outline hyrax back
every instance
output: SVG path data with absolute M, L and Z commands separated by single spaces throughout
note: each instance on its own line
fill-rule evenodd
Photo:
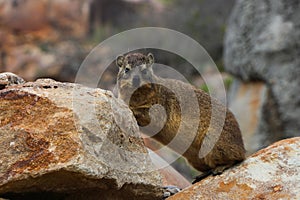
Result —
M 178 80 L 160 78 L 155 75 L 152 70 L 152 65 L 154 62 L 154 58 L 152 54 L 145 55 L 138 53 L 134 53 L 124 56 L 119 56 L 116 61 L 119 68 L 117 80 L 119 98 L 123 99 L 129 106 L 143 132 L 150 134 L 157 140 L 178 152 L 183 154 L 193 167 L 203 172 L 221 173 L 225 169 L 245 159 L 245 151 L 239 126 L 233 114 L 227 108 L 204 92 L 195 88 L 190 85 Z M 205 147 L 212 150 L 202 155 L 199 154 L 201 147 Z M 217 118 L 223 114 L 224 118 L 223 121 Z M 162 106 L 165 110 L 162 112 L 161 108 L 158 105 Z

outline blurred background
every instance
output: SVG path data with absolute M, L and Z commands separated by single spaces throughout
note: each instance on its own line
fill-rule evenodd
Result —
M 215 62 L 222 75 L 227 92 L 227 98 L 228 105 L 239 121 L 248 155 L 278 140 L 289 137 L 299 136 L 300 114 L 300 0 L 262 0 L 258 1 L 246 0 L 110 0 L 0 0 L 0 72 L 9 71 L 17 74 L 28 81 L 33 81 L 45 77 L 65 82 L 74 82 L 77 71 L 86 56 L 96 45 L 113 35 L 129 29 L 148 26 L 169 28 L 184 33 L 199 42 L 207 51 Z M 173 67 L 195 86 L 209 92 L 201 77 L 185 60 L 169 52 L 153 50 L 157 62 Z M 111 66 L 99 66 L 106 69 L 101 79 L 100 88 L 113 90 L 116 80 L 117 67 L 112 62 Z M 184 159 L 180 158 L 174 165 L 176 169 L 186 176 L 189 180 L 199 173 L 186 166 Z M 147 145 L 154 149 L 160 146 L 152 141 L 146 141 Z M 89 69 L 93 72 L 98 65 L 91 65 Z M 212 79 L 217 75 L 208 73 Z

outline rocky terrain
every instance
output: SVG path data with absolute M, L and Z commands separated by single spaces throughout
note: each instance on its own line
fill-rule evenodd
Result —
M 232 87 L 231 98 L 231 107 L 235 112 L 244 133 L 247 150 L 253 152 L 274 142 L 283 138 L 299 136 L 300 123 L 299 119 L 300 113 L 300 109 L 299 105 L 300 99 L 300 90 L 299 86 L 300 82 L 300 61 L 299 57 L 300 51 L 300 40 L 299 17 L 300 1 L 292 1 L 276 0 L 271 3 L 266 0 L 259 1 L 243 0 L 239 0 L 236 4 L 232 12 L 229 22 L 225 40 L 225 50 L 224 57 L 226 70 L 234 75 L 237 79 Z
M 98 89 L 90 89 L 79 85 L 55 82 L 49 79 L 45 79 L 6 88 L 1 90 L 0 123 L 1 142 L 0 153 L 0 193 L 5 197 L 15 199 L 21 191 L 22 194 L 48 192 L 68 199 L 79 198 L 95 198 L 108 199 L 121 197 L 125 198 L 134 197 L 144 199 L 158 199 L 162 194 L 160 193 L 161 179 L 159 173 L 155 170 L 144 146 L 143 141 L 138 132 L 138 128 L 135 120 L 125 104 L 112 97 L 111 92 Z
M 235 0 L 229 0 L 225 2 L 221 0 L 207 1 L 195 1 L 191 0 L 185 1 L 149 0 L 91 0 L 87 1 L 77 0 L 73 1 L 67 0 L 42 0 L 38 2 L 34 0 L 0 0 L 0 72 L 10 71 L 21 76 L 28 81 L 33 81 L 39 78 L 50 78 L 65 82 L 74 82 L 78 71 L 85 58 L 96 45 L 113 35 L 129 29 L 146 26 L 163 27 L 174 29 L 190 36 L 204 46 L 213 58 L 217 60 L 219 66 L 222 67 L 221 61 L 225 23 Z M 157 62 L 173 67 L 189 81 L 198 87 L 205 86 L 203 79 L 186 60 L 170 52 L 150 49 L 155 55 Z M 116 81 L 117 67 L 113 64 L 109 65 L 98 58 L 89 63 L 89 73 L 96 74 L 99 70 L 105 70 L 97 87 L 113 91 Z M 180 166 L 185 166 L 184 161 L 177 165 L 190 181 L 195 173 Z M 186 10 L 191 8 L 191 15 L 186 15 Z M 88 78 L 82 82 L 89 82 Z
M 237 166 L 226 171 L 221 175 L 213 177 L 209 177 L 202 181 L 184 190 L 168 199 L 172 200 L 199 199 L 268 199 L 272 200 L 281 199 L 300 199 L 300 138 L 296 137 L 278 142 L 266 148 L 259 151 L 246 159 L 244 162 Z
M 0 0 L 0 72 L 10 71 L 19 75 L 23 78 L 16 78 L 11 74 L 0 74 L 0 199 L 111 199 L 161 199 L 164 193 L 163 186 L 174 185 L 186 189 L 169 199 L 299 199 L 300 166 L 299 159 L 300 100 L 299 91 L 300 63 L 299 1 L 267 0 L 257 1 L 245 0 L 215 1 L 121 0 L 84 1 L 80 0 Z M 224 69 L 221 59 L 223 47 L 225 70 L 234 76 L 233 83 L 229 75 L 222 73 L 230 82 L 229 105 L 239 122 L 248 156 L 243 163 L 228 170 L 222 175 L 208 178 L 192 186 L 181 174 L 192 177 L 190 169 L 179 173 L 171 167 L 157 170 L 154 162 L 165 162 L 145 147 L 156 147 L 151 141 L 143 140 L 129 109 L 106 89 L 113 90 L 117 69 L 113 64 L 108 65 L 98 58 L 89 62 L 88 73 L 94 74 L 98 69 L 105 70 L 97 89 L 73 83 L 77 72 L 84 59 L 93 47 L 110 36 L 124 30 L 143 26 L 161 26 L 174 29 L 190 36 L 202 44 L 211 55 L 220 69 Z M 152 50 L 159 63 L 174 67 L 193 84 L 198 87 L 205 85 L 203 80 L 185 60 L 171 53 L 158 50 Z M 36 79 L 45 77 L 53 79 Z M 225 24 L 229 15 L 228 25 Z
M 155 163 L 160 162 L 158 157 L 148 153 L 138 129 L 137 123 L 128 107 L 121 101 L 115 98 L 110 91 L 90 88 L 78 84 L 57 82 L 50 79 L 40 79 L 34 82 L 24 82 L 23 79 L 10 73 L 0 74 L 0 175 L 0 198 L 11 199 L 102 199 L 162 199 L 166 191 L 163 187 L 172 184 L 185 189 L 169 199 L 209 199 L 212 195 L 221 199 L 245 197 L 273 199 L 282 198 L 299 198 L 300 168 L 300 138 L 295 138 L 281 141 L 252 155 L 239 165 L 225 171 L 222 175 L 209 177 L 192 186 L 173 169 L 169 167 L 162 169 L 157 169 Z

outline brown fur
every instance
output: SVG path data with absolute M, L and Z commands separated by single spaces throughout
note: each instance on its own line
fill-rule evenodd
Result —
M 180 146 L 184 143 L 188 143 L 190 139 L 192 142 L 183 155 L 197 170 L 204 172 L 211 171 L 214 173 L 220 173 L 225 169 L 245 159 L 245 151 L 239 126 L 234 116 L 228 109 L 215 99 L 213 99 L 206 93 L 190 85 L 178 80 L 166 79 L 160 78 L 153 74 L 152 67 L 154 59 L 152 54 L 145 55 L 137 53 L 124 56 L 117 57 L 117 64 L 119 67 L 118 82 L 117 80 L 119 97 L 129 105 L 140 127 L 152 125 L 143 131 L 151 135 L 151 130 L 155 130 L 160 127 L 163 128 L 153 137 L 165 145 L 169 145 L 175 136 L 179 137 L 179 141 L 170 147 L 176 151 L 181 151 Z M 205 137 L 213 137 L 215 133 L 214 130 L 218 126 L 222 131 L 216 144 L 212 147 L 212 151 L 207 154 L 204 158 L 199 158 L 199 152 L 201 145 L 214 145 L 209 143 L 210 139 L 206 144 L 202 144 Z M 200 116 L 196 119 L 188 115 L 196 114 L 195 108 L 192 105 L 187 107 L 184 113 L 181 111 L 180 102 L 188 102 L 191 97 L 190 93 L 194 94 L 199 106 Z M 226 112 L 226 117 L 223 127 L 221 127 L 222 123 L 218 124 L 213 124 L 209 128 L 211 117 L 212 108 L 217 115 Z M 158 104 L 165 108 L 166 112 L 165 118 L 159 115 L 159 110 L 152 109 L 153 117 L 151 118 L 149 113 L 151 106 Z M 187 123 L 183 123 L 185 126 L 181 135 L 177 135 L 183 118 L 188 119 Z M 182 96 L 180 101 L 172 89 L 173 87 L 182 94 L 187 94 Z M 194 134 L 189 132 L 194 124 L 199 125 Z M 134 84 L 139 86 L 133 86 L 133 78 L 140 79 Z M 165 119 L 166 123 L 161 126 Z

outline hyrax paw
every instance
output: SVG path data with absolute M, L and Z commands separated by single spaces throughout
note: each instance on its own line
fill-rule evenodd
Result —
M 164 191 L 163 199 L 165 199 L 181 191 L 181 189 L 175 186 L 171 186 L 173 185 L 169 186 L 165 186 L 163 187 Z
M 8 72 L 3 72 L 5 73 L 0 73 L 0 89 L 2 89 L 9 85 L 18 84 L 20 84 L 25 83 L 24 79 L 20 77 L 15 74 Z

